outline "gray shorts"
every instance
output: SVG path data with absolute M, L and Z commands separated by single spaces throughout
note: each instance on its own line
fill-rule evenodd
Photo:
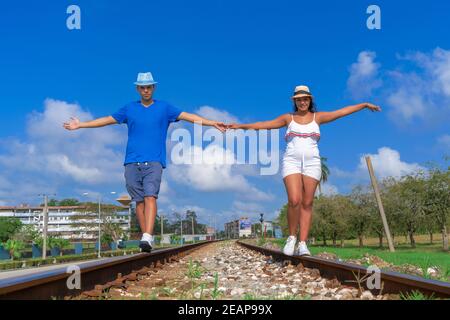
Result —
M 153 197 L 158 198 L 159 191 L 161 182 L 162 172 L 163 169 L 161 163 L 157 162 L 144 162 L 142 163 L 131 163 L 125 165 L 125 177 L 127 190 L 133 201 L 140 202 L 144 201 L 144 197 Z

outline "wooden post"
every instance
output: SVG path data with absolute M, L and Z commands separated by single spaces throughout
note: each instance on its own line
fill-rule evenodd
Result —
M 391 236 L 390 231 L 382 203 L 378 187 L 374 172 L 372 165 L 371 160 L 369 156 L 365 157 L 371 180 L 372 184 L 375 194 L 379 210 L 382 220 L 384 228 L 388 242 L 390 252 L 395 252 L 395 250 Z

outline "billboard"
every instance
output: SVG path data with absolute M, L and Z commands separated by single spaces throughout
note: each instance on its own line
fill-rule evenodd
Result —
M 249 219 L 245 218 L 246 219 L 241 219 L 240 222 L 240 230 L 251 230 L 251 223 Z

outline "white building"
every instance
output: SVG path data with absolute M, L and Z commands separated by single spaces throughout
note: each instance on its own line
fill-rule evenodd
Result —
M 87 212 L 85 206 L 48 206 L 48 235 L 57 235 L 67 239 L 96 239 L 98 234 L 98 227 L 99 221 L 98 216 L 98 212 Z M 0 217 L 6 217 L 17 218 L 25 225 L 34 225 L 41 233 L 44 225 L 44 207 L 33 207 L 23 206 L 13 207 L 0 206 Z M 105 213 L 102 215 L 102 219 L 114 223 L 118 223 L 125 232 L 130 231 L 130 214 L 127 207 L 123 207 L 123 211 L 117 212 L 113 215 Z

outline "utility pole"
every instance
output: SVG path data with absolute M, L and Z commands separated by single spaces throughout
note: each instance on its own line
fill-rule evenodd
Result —
M 99 194 L 98 199 L 98 258 L 102 257 L 101 256 L 101 197 Z
M 194 220 L 193 216 L 191 216 L 192 228 L 192 233 L 193 241 L 195 244 L 194 234 L 195 236 L 194 229 Z
M 46 259 L 47 244 L 47 240 L 48 222 L 48 195 L 44 195 L 44 205 L 43 220 L 44 218 L 43 225 L 43 240 L 42 255 L 42 259 Z
M 161 244 L 163 240 L 163 234 L 164 234 L 163 230 L 163 226 L 164 218 L 163 214 L 160 215 L 161 229 Z
M 46 259 L 47 244 L 48 224 L 48 214 L 49 216 L 48 209 L 48 194 L 38 194 L 38 196 L 40 196 L 44 197 L 44 201 L 43 218 L 43 230 L 42 259 Z M 52 196 L 56 196 L 56 194 L 51 194 Z
M 385 214 L 381 199 L 380 194 L 372 165 L 371 160 L 369 156 L 365 157 L 369 172 L 372 184 L 375 194 L 376 198 L 383 224 L 385 232 L 388 242 L 390 252 L 395 252 L 395 250 L 391 236 L 391 235 L 388 223 Z
M 180 228 L 180 245 L 184 244 L 183 243 L 183 225 L 182 216 L 180 219 L 181 223 Z

